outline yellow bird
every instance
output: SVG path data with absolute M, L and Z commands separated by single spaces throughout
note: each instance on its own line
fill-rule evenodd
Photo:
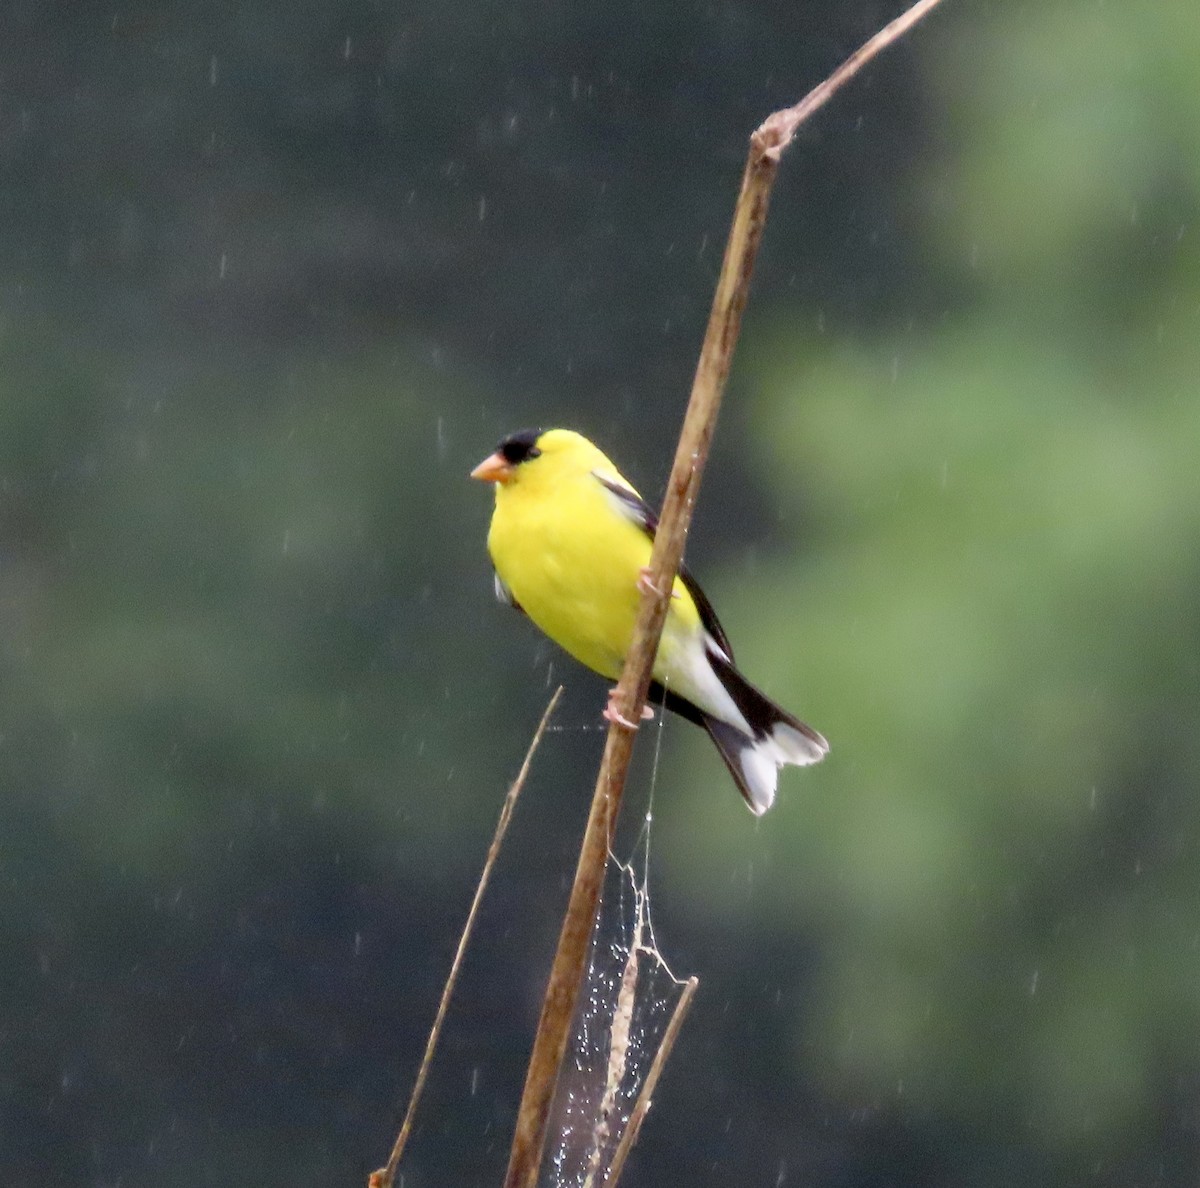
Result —
M 583 664 L 609 679 L 618 679 L 632 635 L 645 582 L 658 518 L 597 446 L 571 430 L 515 432 L 470 473 L 473 478 L 496 484 L 495 506 L 488 537 L 498 599 L 525 613 L 543 632 Z M 705 595 L 685 566 L 677 576 L 653 672 L 650 699 L 706 729 L 751 811 L 759 816 L 773 804 L 780 766 L 814 764 L 830 749 L 823 736 L 767 698 L 736 669 L 729 641 Z M 604 717 L 632 726 L 618 716 L 611 694 Z

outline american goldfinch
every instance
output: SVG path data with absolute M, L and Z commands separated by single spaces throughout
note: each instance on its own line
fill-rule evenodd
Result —
M 543 632 L 583 664 L 611 680 L 619 677 L 632 636 L 658 518 L 596 445 L 572 430 L 514 432 L 470 473 L 473 478 L 495 484 L 495 505 L 488 536 L 497 598 L 525 613 Z M 768 699 L 736 669 L 729 641 L 704 593 L 684 566 L 676 579 L 652 675 L 650 699 L 706 729 L 751 811 L 761 816 L 774 802 L 779 766 L 808 765 L 822 760 L 829 748 L 824 737 Z M 611 693 L 605 718 L 618 718 Z

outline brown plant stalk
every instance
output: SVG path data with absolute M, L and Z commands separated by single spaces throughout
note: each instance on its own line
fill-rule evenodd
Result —
M 699 983 L 697 977 L 693 976 L 687 980 L 657 1051 L 613 1157 L 603 1188 L 615 1188 L 629 1154 L 637 1140 L 641 1125 L 653 1102 L 653 1096 L 663 1069 L 672 1051 L 682 1025 L 688 1013 Z
M 628 722 L 638 722 L 648 692 L 652 669 L 730 368 L 780 157 L 799 127 L 876 55 L 899 38 L 940 2 L 920 0 L 876 34 L 795 106 L 774 113 L 753 133 L 725 254 L 658 525 L 650 565 L 650 586 L 643 594 L 635 630 L 617 688 L 616 708 Z M 610 843 L 629 766 L 636 730 L 614 722 L 609 729 L 570 897 L 544 999 L 519 1110 L 504 1188 L 535 1188 L 544 1145 L 547 1120 L 578 997 Z

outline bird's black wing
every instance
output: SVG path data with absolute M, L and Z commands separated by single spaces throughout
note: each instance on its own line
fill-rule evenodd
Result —
M 657 514 L 631 489 L 593 471 L 594 476 L 614 498 L 615 505 L 625 516 L 642 529 L 652 542 L 655 538 L 658 522 Z M 711 604 L 695 578 L 682 563 L 678 575 L 694 601 L 703 626 L 711 638 L 724 652 L 729 661 L 733 661 L 732 648 Z

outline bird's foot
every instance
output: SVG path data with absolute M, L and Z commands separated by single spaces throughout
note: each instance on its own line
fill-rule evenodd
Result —
M 638 590 L 644 594 L 650 593 L 661 595 L 662 591 L 652 582 L 652 570 L 649 566 L 640 568 L 638 578 L 636 583 Z M 678 592 L 672 590 L 672 598 L 679 598 Z
M 630 730 L 637 730 L 637 724 L 628 720 L 619 711 L 616 704 L 617 688 L 610 690 L 607 706 L 602 713 L 602 717 L 609 722 L 619 724 Z M 653 720 L 655 710 L 649 705 L 643 705 L 641 715 L 643 721 Z

